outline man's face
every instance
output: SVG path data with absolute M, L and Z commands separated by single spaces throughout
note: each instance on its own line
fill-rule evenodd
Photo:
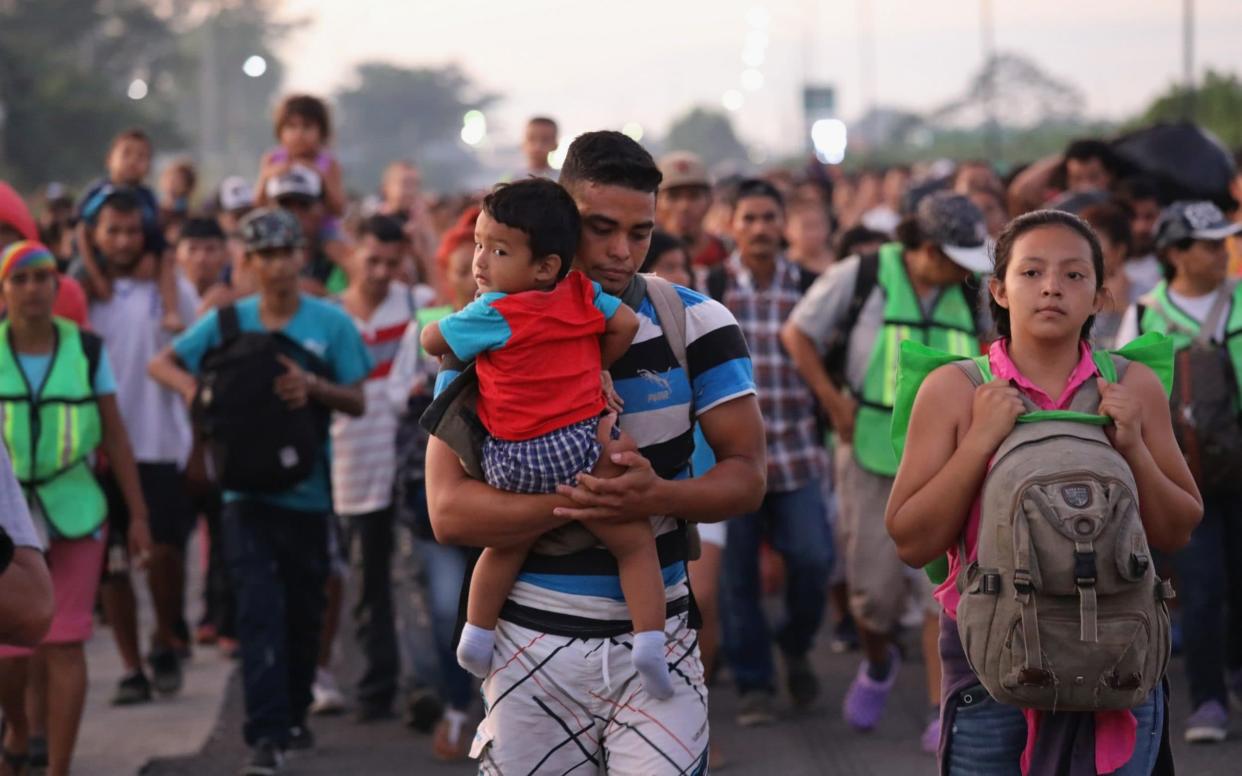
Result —
M 363 288 L 372 298 L 382 298 L 387 295 L 391 283 L 401 270 L 403 255 L 403 245 L 400 241 L 392 242 L 381 242 L 372 235 L 367 235 L 355 248 L 353 256 L 353 269 L 359 278 Z
M 320 201 L 298 195 L 281 197 L 277 202 L 278 206 L 294 215 L 297 219 L 304 239 L 310 244 L 317 244 L 322 220 L 322 205 Z
M 421 175 L 418 169 L 411 166 L 401 166 L 391 170 L 385 180 L 384 200 L 387 204 L 399 211 L 404 212 L 412 208 L 421 191 Z
M 544 122 L 532 122 L 527 125 L 523 143 L 523 150 L 528 162 L 528 166 L 533 169 L 541 169 L 548 167 L 548 155 L 557 148 L 557 129 L 553 126 Z
M 16 269 L 3 283 L 3 295 L 6 306 L 12 315 L 21 316 L 27 319 L 43 319 L 51 316 L 53 306 L 57 293 L 57 273 L 54 268 L 46 267 Z
M 141 212 L 136 209 L 131 212 L 122 212 L 110 207 L 104 207 L 99 213 L 93 234 L 96 247 L 109 262 L 120 269 L 131 269 L 141 257 L 144 247 L 144 238 Z
M 697 239 L 703 228 L 703 222 L 711 205 L 710 189 L 706 186 L 679 186 L 659 190 L 656 203 L 656 218 L 661 228 L 672 235 L 685 239 Z
M 201 291 L 219 281 L 227 258 L 226 246 L 223 240 L 210 237 L 184 238 L 177 243 L 176 260 L 187 279 Z
M 572 193 L 582 219 L 582 229 L 575 265 L 608 293 L 618 295 L 624 290 L 640 267 L 647 253 L 655 223 L 655 194 L 638 191 L 620 186 L 584 182 L 573 187 Z
M 1067 181 L 1067 190 L 1076 192 L 1107 189 L 1111 183 L 1112 177 L 1100 159 L 1092 157 L 1085 159 L 1070 159 L 1066 161 Z
M 107 164 L 109 176 L 113 181 L 129 185 L 139 185 L 146 177 L 149 171 L 151 151 L 149 144 L 143 141 L 127 137 L 116 143 L 109 154 Z
M 1133 214 L 1131 221 L 1132 243 L 1132 252 L 1134 256 L 1146 256 L 1154 251 L 1155 225 L 1159 217 L 1161 210 L 1159 203 L 1153 199 L 1133 200 L 1131 207 Z
M 818 256 L 827 250 L 830 237 L 830 229 L 827 215 L 818 206 L 802 206 L 789 215 L 786 231 L 786 238 L 798 255 L 810 257 Z
M 303 265 L 303 248 L 274 248 L 247 253 L 243 264 L 246 272 L 262 294 L 269 295 L 283 295 L 297 292 L 299 288 L 300 273 Z
M 774 198 L 766 196 L 749 196 L 739 200 L 734 209 L 732 224 L 732 233 L 740 254 L 745 259 L 765 261 L 773 259 L 780 250 L 780 241 L 785 226 L 783 210 Z

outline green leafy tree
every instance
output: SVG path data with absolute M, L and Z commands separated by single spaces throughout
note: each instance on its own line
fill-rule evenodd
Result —
M 468 110 L 485 108 L 496 100 L 495 96 L 478 92 L 467 76 L 457 66 L 408 68 L 380 62 L 369 62 L 357 66 L 353 85 L 338 92 L 335 99 L 340 128 L 338 150 L 348 182 L 357 189 L 373 190 L 377 186 L 384 167 L 393 160 L 410 158 L 418 162 L 427 185 L 440 190 L 457 190 L 477 172 L 479 166 L 474 154 L 460 139 L 463 117 Z
M 53 178 L 78 183 L 101 173 L 108 143 L 117 132 L 129 126 L 141 126 L 153 135 L 157 146 L 180 145 L 180 135 L 171 117 L 177 86 L 175 75 L 182 65 L 175 38 L 166 21 L 143 0 L 0 0 L 0 175 L 27 189 Z M 147 86 L 142 100 L 126 96 L 136 78 Z
M 1189 90 L 1183 85 L 1172 86 L 1154 100 L 1148 107 L 1132 124 L 1138 126 L 1164 121 L 1174 121 L 1190 118 L 1212 132 L 1231 148 L 1242 147 L 1242 83 L 1236 74 L 1208 70 L 1197 88 Z
M 725 161 L 747 161 L 747 150 L 737 137 L 729 119 L 725 114 L 700 107 L 695 107 L 672 123 L 662 145 L 669 151 L 683 150 L 697 153 L 709 167 Z

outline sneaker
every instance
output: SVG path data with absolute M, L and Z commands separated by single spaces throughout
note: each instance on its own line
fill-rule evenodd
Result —
M 1231 705 L 1235 710 L 1242 711 L 1242 669 L 1230 669 L 1226 675 L 1226 682 Z
M 308 751 L 315 747 L 316 740 L 312 731 L 305 725 L 295 725 L 290 728 L 288 743 L 286 747 L 288 751 Z
M 900 656 L 896 649 L 891 649 L 888 676 L 880 682 L 868 677 L 868 662 L 863 660 L 843 702 L 843 711 L 846 721 L 859 732 L 865 732 L 874 729 L 882 717 L 888 696 L 894 685 L 900 666 Z
M 921 737 L 921 747 L 924 752 L 930 754 L 935 754 L 938 752 L 941 735 L 941 720 L 938 712 L 935 717 L 930 720 Z
M 737 724 L 742 727 L 755 727 L 769 724 L 775 721 L 775 715 L 773 709 L 773 692 L 766 690 L 749 690 L 741 693 L 736 718 Z
M 312 689 L 313 701 L 309 711 L 313 714 L 320 715 L 332 715 L 339 714 L 345 711 L 345 699 L 338 686 L 333 674 L 328 669 L 318 668 Z
M 428 688 L 418 688 L 411 692 L 406 701 L 405 714 L 405 721 L 408 726 L 422 733 L 430 733 L 442 717 L 445 711 L 443 703 L 435 692 Z
M 447 709 L 436 728 L 433 740 L 433 755 L 442 762 L 454 762 L 463 761 L 468 758 L 473 737 L 466 735 L 466 725 L 468 718 L 465 712 L 452 709 Z
M 147 659 L 153 673 L 152 681 L 155 691 L 164 696 L 176 694 L 182 688 L 183 680 L 181 665 L 181 660 L 176 652 L 170 649 L 161 649 L 152 652 Z
M 785 660 L 787 688 L 795 707 L 800 710 L 808 708 L 819 696 L 820 688 L 820 682 L 806 655 L 795 657 L 786 655 Z
M 151 685 L 146 676 L 140 670 L 132 674 L 124 677 L 119 681 L 116 692 L 111 702 L 115 706 L 122 706 L 139 704 L 151 701 L 152 697 L 152 690 Z
M 1185 734 L 1185 740 L 1189 743 L 1217 743 L 1222 742 L 1226 739 L 1228 718 L 1228 712 L 1222 704 L 1214 699 L 1199 705 L 1187 719 Z
M 283 768 L 284 760 L 284 753 L 276 743 L 268 739 L 262 739 L 252 748 L 250 757 L 247 763 L 240 772 L 240 776 L 274 776 Z

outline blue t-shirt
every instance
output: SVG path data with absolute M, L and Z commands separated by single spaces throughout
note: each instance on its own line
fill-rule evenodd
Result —
M 328 367 L 330 380 L 341 385 L 352 385 L 363 381 L 371 371 L 372 365 L 364 343 L 352 321 L 344 311 L 329 302 L 305 294 L 300 297 L 300 307 L 280 332 L 323 361 Z M 278 493 L 246 493 L 225 491 L 225 500 L 253 499 L 291 510 L 319 513 L 331 513 L 332 505 L 328 459 L 331 449 L 325 443 L 325 454 L 316 464 L 310 476 L 292 488 Z M 174 353 L 191 373 L 198 374 L 205 354 L 222 343 L 217 311 L 212 310 L 173 342 Z M 259 317 L 259 297 L 255 294 L 236 303 L 240 328 L 244 331 L 267 332 Z
M 45 380 L 51 364 L 52 354 L 30 354 L 16 353 L 17 361 L 25 376 L 27 382 L 33 391 L 38 392 Z M 100 355 L 92 382 L 94 391 L 97 396 L 114 395 L 117 390 L 115 377 L 105 348 L 100 348 Z

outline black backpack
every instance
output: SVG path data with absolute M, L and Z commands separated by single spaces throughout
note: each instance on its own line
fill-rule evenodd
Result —
M 295 486 L 310 475 L 326 444 L 329 418 L 327 410 L 311 402 L 298 409 L 291 409 L 274 393 L 275 380 L 286 371 L 277 358 L 283 354 L 317 375 L 327 375 L 328 369 L 322 360 L 282 333 L 241 331 L 236 307 L 229 305 L 219 310 L 220 345 L 210 350 L 202 360 L 199 388 L 191 410 L 204 435 L 220 486 L 228 490 L 247 492 L 279 492 Z

